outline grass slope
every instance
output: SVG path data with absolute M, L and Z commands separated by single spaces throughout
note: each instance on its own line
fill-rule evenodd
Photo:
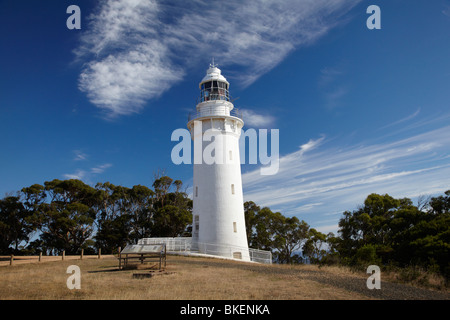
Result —
M 302 265 L 298 266 L 264 265 L 215 259 L 174 256 L 168 256 L 166 274 L 143 279 L 133 279 L 133 273 L 149 271 L 147 270 L 118 270 L 118 260 L 110 256 L 99 259 L 79 259 L 60 261 L 20 264 L 0 267 L 0 300 L 31 300 L 61 299 L 100 300 L 104 299 L 137 300 L 298 300 L 383 299 L 449 299 L 448 291 L 435 291 L 382 281 L 382 290 L 370 290 L 365 286 L 368 275 L 351 273 L 348 269 Z M 81 270 L 81 290 L 69 290 L 66 285 L 67 278 L 71 275 L 66 273 L 69 265 L 78 265 Z

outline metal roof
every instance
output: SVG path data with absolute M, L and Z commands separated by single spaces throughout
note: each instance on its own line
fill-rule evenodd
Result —
M 200 83 L 199 87 L 205 82 L 211 81 L 214 80 L 224 82 L 228 84 L 229 86 L 229 83 L 223 75 L 221 75 L 221 70 L 215 66 L 213 65 L 208 68 L 206 76 L 204 77 Z

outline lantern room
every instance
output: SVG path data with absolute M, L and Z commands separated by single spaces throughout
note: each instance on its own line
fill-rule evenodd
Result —
M 199 103 L 207 101 L 218 100 L 226 101 L 230 101 L 229 88 L 229 84 L 225 77 L 221 75 L 221 70 L 217 68 L 213 63 L 207 71 L 206 75 L 200 83 L 199 87 L 201 91 L 199 99 Z

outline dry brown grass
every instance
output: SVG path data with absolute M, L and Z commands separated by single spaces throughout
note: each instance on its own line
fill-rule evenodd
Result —
M 166 269 L 170 274 L 156 276 L 144 279 L 133 279 L 132 274 L 144 270 L 117 270 L 118 264 L 117 259 L 109 257 L 100 260 L 94 259 L 72 260 L 26 264 L 20 264 L 0 267 L 0 299 L 24 299 L 28 300 L 37 299 L 101 299 L 139 300 L 143 299 L 156 300 L 198 300 L 202 299 L 227 300 L 250 300 L 329 299 L 367 299 L 367 297 L 328 285 L 297 277 L 288 273 L 281 273 L 259 272 L 254 269 L 222 267 L 213 263 L 205 263 L 216 259 L 169 256 Z M 67 267 L 73 264 L 79 265 L 81 272 L 81 290 L 69 290 L 66 285 L 66 280 L 70 275 L 66 273 Z M 301 266 L 305 268 L 318 269 L 313 266 Z

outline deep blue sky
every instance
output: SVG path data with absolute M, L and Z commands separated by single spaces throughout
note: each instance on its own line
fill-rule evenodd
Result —
M 172 165 L 171 152 L 176 143 L 170 140 L 173 130 L 186 127 L 188 111 L 194 111 L 200 83 L 213 56 L 231 84 L 231 94 L 236 98 L 235 107 L 245 111 L 246 128 L 280 129 L 280 171 L 275 176 L 260 176 L 258 165 L 243 165 L 244 198 L 291 216 L 295 215 L 322 231 L 336 231 L 341 212 L 354 209 L 372 192 L 416 199 L 418 195 L 438 195 L 450 188 L 450 61 L 450 1 L 401 0 L 381 1 L 338 0 L 307 3 L 303 1 L 252 1 L 244 5 L 239 1 L 194 3 L 175 1 L 127 0 L 98 2 L 49 0 L 44 1 L 2 0 L 0 7 L 0 196 L 17 191 L 26 186 L 51 180 L 78 177 L 90 184 L 106 181 L 130 187 L 139 184 L 151 186 L 154 173 L 160 169 L 173 178 L 182 180 L 188 188 L 192 182 L 192 165 Z M 73 3 L 81 8 L 82 30 L 68 30 L 66 8 Z M 366 8 L 372 4 L 381 7 L 381 30 L 368 30 Z

